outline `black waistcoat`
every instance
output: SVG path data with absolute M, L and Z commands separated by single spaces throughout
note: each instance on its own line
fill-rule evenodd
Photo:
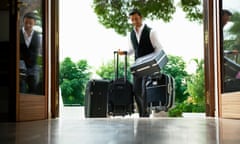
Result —
M 142 32 L 139 43 L 138 43 L 134 29 L 131 33 L 131 40 L 133 47 L 135 51 L 135 59 L 137 59 L 137 58 L 153 52 L 154 52 L 154 49 L 151 43 L 150 38 L 150 34 L 151 28 L 150 28 L 146 25 L 145 25 L 142 31 Z
M 30 68 L 37 64 L 38 48 L 39 50 L 40 41 L 38 32 L 34 31 L 29 47 L 27 47 L 22 30 L 21 29 L 20 36 L 20 58 L 22 61 L 23 59 L 25 63 L 27 68 Z

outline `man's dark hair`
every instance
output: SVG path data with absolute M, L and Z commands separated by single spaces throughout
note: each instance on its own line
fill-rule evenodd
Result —
M 23 18 L 24 20 L 24 18 L 28 18 L 32 19 L 37 20 L 37 18 L 36 14 L 32 12 L 29 12 L 25 14 Z
M 222 15 L 223 15 L 227 14 L 228 16 L 232 16 L 232 14 L 229 10 L 225 9 L 222 10 Z
M 142 16 L 139 10 L 135 8 L 136 9 L 132 9 L 129 13 L 129 17 L 130 16 L 134 14 L 139 14 L 137 15 Z

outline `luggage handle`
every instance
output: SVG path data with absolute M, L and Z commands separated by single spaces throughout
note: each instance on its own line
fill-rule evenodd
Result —
M 120 51 L 120 48 L 118 51 L 114 51 L 114 65 L 115 75 L 115 79 L 116 81 L 119 77 L 119 70 L 118 72 L 119 68 L 119 55 L 124 55 L 125 57 L 124 72 L 124 81 L 128 80 L 127 79 L 127 51 Z

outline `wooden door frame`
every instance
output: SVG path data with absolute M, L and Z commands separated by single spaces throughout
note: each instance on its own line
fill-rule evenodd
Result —
M 224 80 L 223 61 L 223 49 L 220 49 L 223 47 L 219 44 L 223 44 L 223 42 L 221 42 L 222 39 L 220 34 L 222 33 L 221 29 L 223 29 L 219 26 L 221 26 L 220 21 L 221 23 L 221 11 L 223 7 L 223 5 L 222 0 L 216 0 L 216 6 L 215 4 L 217 16 L 216 17 L 216 21 L 217 25 L 216 30 L 216 35 L 217 47 L 216 45 L 217 53 L 217 64 L 218 68 L 217 72 L 218 82 L 217 88 L 218 86 L 218 105 L 219 113 L 218 113 L 220 118 L 227 118 L 240 119 L 240 91 L 228 92 L 224 92 L 223 87 L 222 85 Z
M 51 0 L 51 35 L 50 33 L 51 39 L 51 70 L 50 74 L 51 80 L 51 102 L 51 117 L 54 118 L 59 117 L 59 0 Z
M 18 0 L 14 0 L 12 1 L 16 2 L 14 6 L 15 10 L 16 20 L 14 23 L 17 23 L 16 28 L 14 32 L 16 35 L 16 43 L 15 48 L 16 52 L 15 61 L 15 69 L 16 67 L 15 74 L 14 74 L 16 78 L 15 81 L 15 88 L 16 86 L 15 97 L 16 101 L 15 102 L 16 107 L 15 111 L 16 111 L 15 121 L 23 121 L 38 120 L 47 119 L 48 117 L 48 98 L 49 93 L 48 91 L 49 87 L 48 83 L 49 79 L 48 78 L 48 70 L 49 72 L 48 65 L 48 49 L 49 41 L 48 34 L 49 30 L 48 27 L 48 13 L 49 13 L 48 9 L 49 5 L 48 4 L 48 0 L 42 0 L 42 13 L 44 17 L 43 22 L 43 32 L 44 36 L 43 37 L 43 46 L 44 48 L 43 52 L 44 56 L 43 62 L 44 62 L 44 93 L 42 96 L 30 94 L 24 94 L 19 92 L 19 68 L 20 50 L 19 39 L 20 41 L 19 34 L 19 25 L 18 27 L 19 19 L 18 4 Z
M 218 106 L 218 117 L 222 118 L 222 57 L 223 55 L 221 53 L 221 40 L 220 36 L 221 30 L 220 32 L 221 27 L 220 18 L 220 12 L 222 5 L 221 6 L 222 0 L 215 0 L 215 5 L 216 19 L 215 18 L 216 26 L 215 30 L 216 36 L 215 38 L 216 42 L 216 49 L 215 47 L 217 54 L 217 63 L 216 61 L 217 67 L 217 86 Z
M 221 37 L 221 16 L 222 4 L 222 0 L 210 0 L 212 1 L 205 0 L 204 4 L 205 13 L 209 14 L 208 15 L 204 23 L 205 40 L 205 76 L 206 100 L 207 110 L 206 112 L 207 116 L 213 116 L 221 118 L 230 118 L 239 119 L 240 117 L 240 91 L 234 92 L 224 92 L 222 87 L 223 81 L 223 61 L 222 59 L 223 57 Z
M 216 14 L 219 10 L 219 0 L 203 0 L 204 14 L 204 29 L 203 27 L 204 34 L 204 55 L 205 85 L 206 107 L 206 116 L 217 117 L 215 116 L 221 117 L 221 87 L 220 64 L 219 55 L 220 53 L 218 48 L 220 43 L 218 24 L 219 26 L 219 16 Z M 51 71 L 50 75 L 51 79 L 51 118 L 59 117 L 59 0 L 52 0 L 51 3 L 51 61 Z M 215 57 L 215 53 L 217 56 L 217 62 Z M 216 71 L 218 74 L 217 76 L 215 75 Z M 215 68 L 215 63 L 217 65 Z M 216 38 L 215 33 L 217 36 Z
M 211 0 L 204 0 L 204 61 L 205 79 L 205 83 L 206 109 L 206 116 L 215 116 L 215 76 L 214 71 L 215 73 L 214 64 L 214 38 L 213 11 L 213 1 Z
M 215 82 L 215 73 L 214 75 L 215 70 L 214 65 L 215 61 L 214 56 L 214 20 L 213 16 L 214 12 L 214 0 L 205 0 L 203 1 L 204 7 L 204 57 L 205 81 L 205 85 L 206 107 L 206 116 L 212 116 L 212 117 L 216 116 L 215 111 L 216 111 L 215 102 L 216 102 L 215 97 L 216 93 L 215 88 L 216 83 Z M 52 118 L 59 117 L 59 84 L 58 80 L 59 76 L 59 18 L 59 0 L 52 0 L 51 3 L 51 19 L 52 17 L 51 26 L 51 110 Z
M 9 22 L 10 26 L 9 33 L 10 39 L 9 37 L 10 43 L 9 47 L 10 47 L 8 55 L 9 55 L 9 69 L 8 67 L 9 75 L 9 81 L 8 85 L 9 89 L 8 102 L 8 110 L 9 108 L 8 115 L 8 121 L 16 121 L 17 113 L 16 115 L 17 107 L 17 99 L 16 95 L 18 86 L 16 85 L 17 81 L 17 77 L 16 72 L 18 72 L 16 63 L 17 59 L 17 47 L 16 49 L 17 42 L 17 38 L 16 34 L 17 28 L 16 22 L 17 16 L 17 7 L 16 0 L 8 0 L 9 4 Z

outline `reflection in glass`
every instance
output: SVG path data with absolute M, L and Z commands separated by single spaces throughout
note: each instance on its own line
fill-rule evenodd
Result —
M 224 60 L 223 70 L 224 72 L 222 76 L 223 84 L 223 92 L 229 92 L 240 91 L 240 60 L 239 56 L 240 48 L 240 10 L 240 4 L 239 0 L 224 0 L 222 1 L 221 22 L 221 26 L 222 30 L 221 39 L 222 42 L 221 47 L 223 54 L 223 62 Z
M 43 95 L 43 81 L 44 80 L 43 73 L 43 63 L 42 49 L 43 51 L 42 44 L 42 16 L 41 9 L 42 7 L 41 0 L 24 0 L 26 6 L 20 8 L 20 14 L 21 22 L 19 30 L 20 28 L 20 66 L 19 64 L 20 72 L 20 92 L 23 93 L 27 93 Z

